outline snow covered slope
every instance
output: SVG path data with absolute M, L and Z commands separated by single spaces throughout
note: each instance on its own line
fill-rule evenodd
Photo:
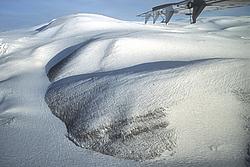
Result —
M 103 16 L 88 14 L 78 14 L 64 17 L 53 20 L 49 23 L 26 30 L 4 33 L 0 35 L 0 166 L 47 166 L 201 166 L 250 166 L 250 137 L 250 58 L 249 54 L 250 40 L 250 17 L 230 17 L 208 18 L 201 19 L 200 23 L 192 25 L 182 22 L 172 24 L 167 27 L 160 25 L 155 26 L 117 20 Z

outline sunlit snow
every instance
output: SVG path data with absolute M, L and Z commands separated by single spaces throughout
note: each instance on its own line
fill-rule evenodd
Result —
M 24 30 L 0 33 L 0 166 L 146 166 L 250 166 L 250 69 L 250 58 L 249 54 L 250 42 L 250 17 L 223 17 L 201 18 L 197 24 L 191 25 L 184 21 L 173 23 L 167 26 L 163 25 L 146 25 L 139 23 L 122 21 L 100 15 L 84 14 L 77 14 L 55 19 L 46 24 Z

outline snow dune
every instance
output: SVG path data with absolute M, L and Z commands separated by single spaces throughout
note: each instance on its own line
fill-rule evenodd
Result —
M 86 14 L 77 14 L 56 19 L 47 24 L 26 30 L 22 30 L 14 32 L 0 33 L 0 135 L 0 166 L 31 166 L 35 164 L 49 166 L 157 166 L 250 166 L 249 140 L 250 128 L 250 58 L 249 54 L 250 40 L 250 17 L 229 17 L 203 18 L 199 23 L 192 25 L 183 22 L 173 23 L 167 27 L 160 25 L 145 25 L 137 23 L 122 21 L 98 15 Z

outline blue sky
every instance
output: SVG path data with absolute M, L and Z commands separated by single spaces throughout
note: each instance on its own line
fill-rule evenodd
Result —
M 0 31 L 15 29 L 32 26 L 44 23 L 54 18 L 74 13 L 84 12 L 85 13 L 94 13 L 101 14 L 124 20 L 137 20 L 136 15 L 149 9 L 153 6 L 158 5 L 164 3 L 173 2 L 177 0 L 0 0 Z M 203 13 L 203 16 L 220 15 L 250 15 L 250 7 L 244 7 L 242 8 L 226 10 L 221 12 Z

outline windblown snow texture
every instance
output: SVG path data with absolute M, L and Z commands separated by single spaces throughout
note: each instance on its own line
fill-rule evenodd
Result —
M 152 42 L 155 38 L 150 39 L 150 33 L 160 33 L 150 31 L 146 33 L 135 30 L 126 31 L 118 29 L 114 32 L 98 33 L 89 39 L 67 48 L 56 55 L 48 64 L 46 69 L 50 81 L 54 82 L 47 91 L 46 96 L 46 101 L 53 113 L 65 123 L 68 131 L 68 138 L 79 146 L 105 154 L 120 158 L 139 160 L 146 160 L 158 158 L 164 153 L 173 156 L 176 152 L 176 147 L 178 147 L 178 127 L 170 120 L 177 121 L 170 118 L 177 112 L 176 110 L 181 104 L 191 98 L 200 98 L 210 103 L 210 95 L 221 102 L 223 107 L 225 102 L 219 99 L 224 97 L 231 96 L 239 99 L 241 101 L 249 96 L 249 90 L 245 79 L 249 77 L 248 73 L 241 77 L 249 63 L 248 59 L 239 57 L 221 56 L 214 56 L 212 50 L 205 54 L 201 50 L 197 48 L 187 49 L 187 53 L 179 55 L 169 61 L 158 61 L 150 63 L 140 63 L 140 59 L 134 66 L 124 65 L 117 66 L 120 57 L 127 53 L 127 57 L 142 57 L 145 55 L 147 60 L 147 48 L 141 52 L 139 51 L 145 42 L 152 43 L 153 49 L 156 44 L 163 45 L 157 41 Z M 174 38 L 162 39 L 167 48 L 165 54 L 171 52 L 170 44 Z M 131 53 L 135 50 L 123 49 L 131 47 L 131 44 L 135 44 L 134 39 L 143 44 L 137 44 L 137 53 L 132 56 Z M 186 55 L 191 53 L 193 49 L 197 50 L 196 54 L 204 54 L 203 56 L 190 58 Z M 186 113 L 197 112 L 202 112 L 198 107 L 186 109 Z M 210 48 L 217 49 L 216 41 L 212 41 Z M 92 64 L 86 64 L 86 61 L 92 61 L 91 58 L 96 61 Z M 182 61 L 177 61 L 182 56 L 187 57 Z M 207 148 L 219 147 L 211 145 Z M 186 37 L 182 33 L 180 38 Z M 203 38 L 202 35 L 195 38 Z M 208 47 L 205 41 L 204 47 Z
M 144 25 L 139 23 L 125 22 L 99 15 L 83 14 L 77 14 L 56 19 L 46 24 L 23 31 L 0 33 L 0 162 L 0 166 L 83 166 L 150 166 L 249 166 L 250 162 L 249 144 L 250 130 L 250 93 L 249 50 L 250 44 L 249 17 L 234 17 L 202 18 L 194 26 L 184 22 L 178 22 L 167 26 L 157 25 Z
M 166 151 L 173 153 L 176 143 L 176 134 L 174 129 L 168 119 L 169 111 L 160 105 L 156 106 L 148 106 L 147 99 L 141 94 L 135 90 L 132 90 L 131 86 L 146 84 L 140 79 L 148 77 L 141 75 L 135 74 L 130 77 L 124 77 L 124 74 L 107 74 L 104 73 L 95 78 L 95 75 L 71 77 L 70 82 L 66 81 L 68 83 L 63 85 L 64 79 L 57 82 L 51 86 L 46 95 L 46 100 L 53 113 L 65 122 L 69 134 L 69 138 L 79 146 L 113 156 L 121 158 L 140 160 L 152 159 L 160 155 Z M 135 113 L 135 102 L 138 103 Z M 127 83 L 120 84 L 126 80 Z M 148 95 L 153 97 L 153 94 Z

